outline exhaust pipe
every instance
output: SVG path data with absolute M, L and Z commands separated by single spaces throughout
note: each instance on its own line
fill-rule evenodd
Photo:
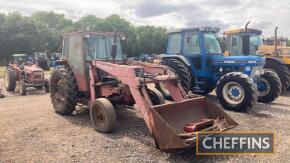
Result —
M 274 35 L 274 39 L 275 53 L 277 57 L 278 55 L 278 50 L 277 46 L 278 46 L 277 34 L 278 26 L 275 27 Z
M 249 25 L 251 21 L 248 21 L 245 26 L 245 33 L 249 32 L 248 31 L 248 25 Z

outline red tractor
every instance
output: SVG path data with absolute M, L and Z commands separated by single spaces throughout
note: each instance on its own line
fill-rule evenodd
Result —
M 195 146 L 196 142 L 195 131 L 210 131 L 221 132 L 236 126 L 238 124 L 224 112 L 206 98 L 201 96 L 195 96 L 191 98 L 186 94 L 176 76 L 174 71 L 166 66 L 134 61 L 129 62 L 123 59 L 120 41 L 120 36 L 118 32 L 104 33 L 97 33 L 85 31 L 81 31 L 63 35 L 62 60 L 56 62 L 60 66 L 53 71 L 50 80 L 50 94 L 53 107 L 56 113 L 63 115 L 69 115 L 74 112 L 76 105 L 85 106 L 90 109 L 90 117 L 93 126 L 97 131 L 107 133 L 113 130 L 116 127 L 117 121 L 114 105 L 125 105 L 136 106 L 139 110 L 149 130 L 153 137 L 158 148 L 163 149 L 172 149 L 185 148 Z M 154 87 L 161 81 L 172 96 L 172 101 L 166 102 L 162 94 Z
M 21 95 L 26 95 L 26 88 L 31 87 L 33 87 L 37 89 L 43 89 L 44 87 L 45 92 L 49 92 L 49 83 L 47 79 L 45 79 L 44 75 L 44 71 L 39 67 L 34 64 L 30 61 L 27 61 L 27 55 L 25 54 L 14 54 L 13 57 L 14 57 L 14 61 L 10 62 L 7 68 L 7 70 L 4 77 L 5 86 L 7 91 L 15 91 L 15 87 L 17 89 Z

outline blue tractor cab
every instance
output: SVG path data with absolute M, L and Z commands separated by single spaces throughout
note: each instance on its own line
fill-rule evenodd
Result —
M 217 28 L 203 27 L 201 28 L 194 28 L 177 30 L 169 32 L 168 40 L 167 53 L 162 55 L 161 64 L 166 65 L 175 70 L 179 77 L 182 85 L 187 92 L 191 91 L 197 94 L 205 95 L 216 89 L 217 97 L 224 108 L 227 109 L 239 111 L 246 111 L 253 106 L 253 105 L 258 99 L 258 94 L 260 99 L 264 98 L 263 92 L 258 93 L 257 86 L 261 80 L 261 76 L 264 72 L 263 67 L 265 63 L 265 58 L 257 55 L 239 56 L 224 56 L 221 49 L 220 43 L 217 36 L 219 29 Z M 249 39 L 243 39 L 245 44 L 249 43 Z M 245 45 L 244 50 L 247 50 Z

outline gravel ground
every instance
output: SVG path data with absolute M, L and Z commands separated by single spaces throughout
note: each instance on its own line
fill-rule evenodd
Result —
M 290 92 L 284 94 L 271 104 L 257 104 L 252 113 L 248 114 L 231 112 L 226 112 L 240 124 L 235 130 L 276 131 L 276 151 L 274 155 L 262 156 L 195 156 L 193 149 L 164 152 L 156 149 L 152 138 L 149 134 L 144 121 L 136 112 L 128 109 L 117 108 L 118 127 L 112 134 L 102 134 L 95 131 L 91 126 L 88 111 L 80 111 L 70 116 L 60 116 L 53 111 L 49 96 L 42 91 L 36 90 L 31 90 L 27 96 L 19 96 L 16 94 L 6 94 L 6 98 L 0 100 L 0 162 L 196 162 L 196 161 L 209 162 L 289 162 L 290 158 L 290 99 Z M 217 102 L 215 97 L 212 94 L 209 98 Z M 1 83 L 3 87 L 3 79 L 0 79 Z

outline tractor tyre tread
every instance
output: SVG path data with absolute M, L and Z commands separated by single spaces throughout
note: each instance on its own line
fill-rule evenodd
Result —
M 24 81 L 19 81 L 19 89 L 20 95 L 25 96 L 26 94 L 26 86 Z
M 9 82 L 7 86 L 6 87 L 6 83 L 5 84 L 6 90 L 9 91 L 15 91 L 16 85 L 16 75 L 14 71 L 9 67 L 8 67 L 5 74 L 4 78 L 8 77 L 6 76 L 8 73 L 9 80 L 8 78 Z M 6 81 L 6 79 L 4 79 L 5 83 Z
M 270 85 L 270 89 L 268 94 L 264 96 L 258 96 L 258 102 L 267 103 L 269 103 L 273 101 L 277 98 L 278 98 L 281 93 L 282 89 L 282 85 L 280 80 L 278 76 L 274 73 L 271 71 L 265 70 L 264 74 L 260 76 L 263 78 L 268 81 Z
M 148 93 L 151 100 L 154 106 L 155 105 L 165 104 L 165 99 L 163 95 L 160 91 L 155 88 L 148 88 Z
M 181 84 L 185 91 L 185 92 L 189 92 L 191 90 L 192 84 L 192 75 L 191 71 L 187 65 L 186 65 L 181 61 L 177 59 L 163 59 L 160 64 L 163 65 L 165 65 L 171 68 L 175 71 L 177 76 L 179 77 Z
M 267 62 L 265 66 L 263 67 L 266 69 L 273 69 L 277 74 L 280 79 L 282 86 L 282 91 L 288 90 L 286 89 L 289 88 L 290 84 L 290 72 L 288 68 L 282 64 L 277 62 Z
M 78 92 L 78 88 L 76 80 L 74 74 L 70 68 L 65 66 L 57 68 L 54 72 L 53 70 L 53 72 L 50 79 L 51 86 L 49 92 L 50 90 L 51 101 L 56 112 L 57 113 L 63 115 L 71 115 L 75 109 L 76 103 L 77 105 Z M 54 88 L 55 88 L 54 84 L 56 84 L 56 80 L 63 80 L 65 84 L 64 85 L 65 94 L 64 101 L 63 105 L 57 105 L 55 100 L 54 97 Z
M 114 108 L 111 102 L 106 98 L 97 98 L 92 105 L 91 109 L 90 110 L 90 116 L 92 124 L 95 129 L 96 130 L 100 132 L 107 133 L 111 132 L 115 127 L 116 127 L 117 123 L 116 113 Z M 95 118 L 94 114 L 95 112 L 94 107 L 98 107 L 104 112 L 105 120 L 105 125 L 103 126 L 98 125 Z M 98 106 L 95 106 L 96 105 Z

